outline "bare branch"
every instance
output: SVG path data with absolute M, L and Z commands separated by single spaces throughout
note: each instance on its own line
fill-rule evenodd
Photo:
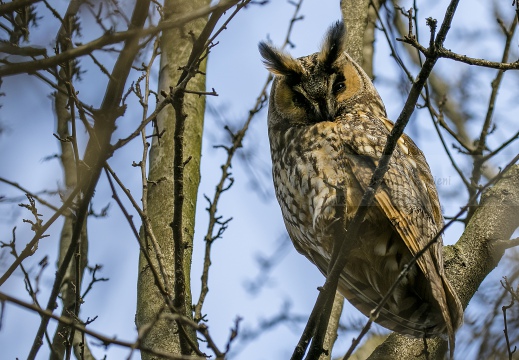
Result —
M 54 56 L 42 59 L 16 63 L 10 63 L 0 67 L 0 77 L 14 75 L 22 73 L 33 73 L 39 70 L 50 68 L 71 60 L 87 55 L 108 45 L 119 43 L 131 39 L 155 35 L 166 29 L 179 28 L 183 26 L 191 21 L 205 16 L 216 11 L 225 11 L 241 0 L 226 0 L 214 5 L 197 10 L 173 20 L 161 23 L 155 27 L 151 27 L 146 29 L 136 28 L 121 32 L 108 33 L 86 44 L 78 46 Z
M 3 182 L 12 186 L 31 196 L 31 197 L 35 199 L 43 205 L 48 207 L 56 212 L 59 210 L 58 208 L 43 199 L 27 189 L 15 182 L 10 181 L 2 177 L 0 177 L 0 182 Z
M 43 0 L 15 0 L 17 1 L 13 1 L 6 3 L 0 4 L 0 16 L 3 16 L 8 13 L 11 12 L 15 11 L 23 7 L 34 4 Z
M 51 318 L 75 329 L 82 333 L 87 334 L 101 341 L 102 344 L 106 346 L 111 344 L 129 348 L 135 348 L 140 350 L 145 353 L 146 353 L 170 360 L 206 360 L 206 357 L 190 356 L 185 356 L 166 353 L 157 349 L 151 349 L 136 343 L 120 340 L 115 337 L 109 337 L 100 333 L 88 329 L 82 324 L 78 323 L 75 319 L 68 317 L 55 315 L 52 311 L 41 309 L 39 306 L 31 304 L 15 298 L 4 293 L 0 292 L 0 301 L 2 302 L 6 301 L 33 311 L 39 314 L 43 317 Z
M 267 91 L 269 85 L 274 77 L 269 74 L 252 109 L 249 111 L 249 115 L 239 131 L 233 134 L 227 126 L 226 128 L 230 133 L 232 144 L 229 146 L 218 146 L 225 149 L 227 153 L 227 157 L 226 161 L 221 167 L 221 175 L 215 193 L 211 201 L 206 195 L 209 206 L 207 210 L 209 214 L 209 222 L 207 231 L 204 238 L 205 242 L 205 249 L 203 269 L 201 279 L 201 292 L 197 303 L 195 306 L 195 321 L 203 320 L 202 308 L 209 289 L 208 285 L 209 273 L 211 262 L 211 250 L 213 242 L 221 236 L 227 227 L 228 223 L 231 219 L 221 221 L 221 216 L 217 216 L 217 209 L 221 195 L 231 187 L 234 181 L 231 175 L 230 170 L 235 155 L 238 149 L 242 147 L 242 142 L 246 135 L 251 123 L 258 113 L 265 107 L 268 96 Z M 290 44 L 290 37 L 294 23 L 301 19 L 299 15 L 300 10 L 303 0 L 299 0 L 294 6 L 294 12 L 291 18 L 282 48 Z M 220 226 L 215 235 L 215 226 Z M 214 37 L 209 41 L 213 42 Z
M 511 308 L 515 303 L 514 295 L 515 293 L 511 288 L 509 284 L 506 281 L 506 277 L 505 279 L 506 285 L 502 283 L 503 287 L 509 291 L 512 295 L 512 299 L 509 305 L 503 305 L 502 308 L 503 317 L 504 325 L 504 329 L 503 331 L 505 336 L 509 360 L 513 360 L 513 355 L 516 351 L 517 349 L 514 345 L 514 349 L 512 351 L 511 348 L 510 341 L 508 333 L 507 314 L 507 310 Z
M 479 184 L 482 174 L 482 169 L 484 162 L 482 157 L 484 151 L 487 147 L 487 137 L 492 123 L 495 105 L 497 99 L 498 93 L 504 74 L 504 70 L 499 70 L 495 78 L 490 85 L 492 89 L 485 118 L 476 147 L 472 153 L 474 161 L 471 179 L 472 187 L 469 188 L 469 194 L 472 195 L 475 191 L 475 187 Z M 517 17 L 515 17 L 508 31 L 505 30 L 506 39 L 502 56 L 502 62 L 506 62 L 508 58 L 512 39 L 518 23 Z M 470 219 L 476 209 L 477 204 L 477 200 L 474 200 L 471 204 L 472 206 L 468 214 L 468 219 Z
M 125 42 L 124 48 L 120 53 L 112 72 L 113 79 L 118 79 L 108 83 L 102 105 L 97 115 L 94 127 L 96 136 L 91 137 L 87 145 L 84 158 L 82 163 L 83 167 L 77 189 L 81 188 L 83 196 L 78 206 L 76 223 L 75 221 L 70 246 L 63 257 L 56 273 L 56 277 L 46 307 L 51 312 L 55 307 L 56 299 L 60 291 L 62 282 L 79 243 L 91 199 L 94 194 L 102 168 L 107 158 L 112 154 L 108 151 L 111 137 L 115 127 L 115 121 L 121 115 L 119 105 L 127 78 L 134 59 L 140 48 L 138 38 L 134 37 Z M 133 31 L 140 31 L 147 18 L 150 0 L 138 0 L 135 6 L 132 21 Z M 34 341 L 28 359 L 33 360 L 36 356 L 42 344 L 41 339 L 47 327 L 50 318 L 43 315 Z
M 37 248 L 38 241 L 43 238 L 45 233 L 52 224 L 71 207 L 76 196 L 79 192 L 79 187 L 76 187 L 71 193 L 61 207 L 53 214 L 51 218 L 36 231 L 34 236 L 25 247 L 23 251 L 20 254 L 18 258 L 14 261 L 0 278 L 0 286 L 7 280 L 21 263 L 24 260 L 28 257 L 33 255 Z

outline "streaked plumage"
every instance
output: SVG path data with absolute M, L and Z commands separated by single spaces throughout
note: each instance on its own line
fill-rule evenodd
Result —
M 393 123 L 387 118 L 383 103 L 367 75 L 343 50 L 344 27 L 340 22 L 330 29 L 320 52 L 297 59 L 264 43 L 260 43 L 260 51 L 267 67 L 275 76 L 271 92 L 268 120 L 275 190 L 288 232 L 297 250 L 304 255 L 326 275 L 334 241 L 338 235 L 332 225 L 338 221 L 346 224 L 353 217 L 380 157 Z M 435 236 L 444 223 L 433 178 L 424 156 L 408 136 L 403 134 L 390 161 L 388 170 L 363 223 L 359 240 L 360 246 L 349 253 L 348 262 L 341 276 L 339 291 L 356 307 L 367 316 L 386 293 L 407 262 Z M 447 334 L 453 347 L 454 332 L 462 322 L 463 312 L 460 301 L 443 273 L 442 245 L 441 239 L 422 256 L 400 284 L 384 308 L 377 322 L 391 330 L 417 337 Z

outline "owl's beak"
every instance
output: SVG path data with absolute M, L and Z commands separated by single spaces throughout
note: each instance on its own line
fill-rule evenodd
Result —
M 317 111 L 319 115 L 320 121 L 328 121 L 333 122 L 335 119 L 335 111 L 334 106 L 330 102 L 325 99 L 320 99 L 322 100 L 318 102 L 318 111 Z

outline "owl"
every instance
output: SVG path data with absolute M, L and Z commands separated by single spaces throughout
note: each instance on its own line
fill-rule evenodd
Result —
M 266 43 L 260 43 L 259 49 L 267 68 L 274 76 L 271 92 L 268 116 L 268 130 L 272 161 L 272 172 L 276 195 L 288 233 L 296 249 L 310 260 L 326 276 L 334 243 L 341 240 L 345 231 L 337 231 L 337 223 L 347 226 L 354 216 L 381 156 L 388 136 L 394 125 L 387 117 L 383 102 L 366 73 L 344 50 L 345 27 L 339 21 L 329 29 L 320 52 L 296 59 Z M 388 169 L 363 222 L 355 244 L 347 255 L 347 263 L 341 274 L 338 291 L 366 316 L 377 306 L 406 265 L 442 228 L 443 221 L 437 192 L 430 169 L 422 152 L 405 133 L 400 138 L 389 163 Z M 427 337 L 439 335 L 448 338 L 453 350 L 455 330 L 462 324 L 463 312 L 462 305 L 443 271 L 442 242 L 440 238 L 412 266 L 384 306 L 376 322 L 391 330 L 415 337 Z

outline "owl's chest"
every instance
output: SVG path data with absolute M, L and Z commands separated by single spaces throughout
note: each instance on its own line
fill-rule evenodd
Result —
M 345 188 L 345 184 L 348 180 L 342 158 L 343 149 L 337 146 L 340 142 L 337 135 L 332 131 L 314 131 L 305 132 L 289 131 L 278 141 L 271 141 L 271 146 L 273 165 L 273 177 L 277 198 L 280 205 L 286 226 L 293 241 L 304 248 L 317 242 L 323 245 L 325 249 L 318 249 L 327 252 L 331 249 L 330 234 L 330 226 L 335 218 L 337 207 L 341 202 L 341 190 Z

